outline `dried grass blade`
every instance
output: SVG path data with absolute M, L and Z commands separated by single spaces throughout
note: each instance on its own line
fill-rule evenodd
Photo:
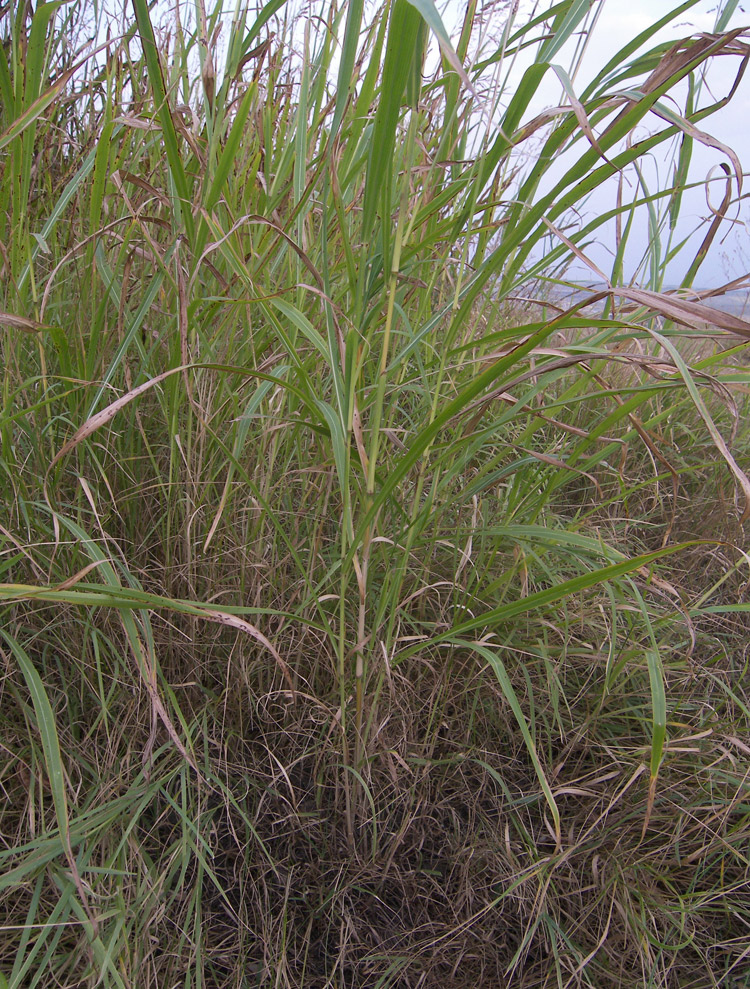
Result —
M 288 666 L 281 656 L 278 651 L 263 633 L 253 625 L 237 616 L 221 611 L 201 608 L 199 615 L 203 618 L 239 630 L 252 637 L 271 653 L 287 683 L 293 700 L 296 700 L 296 693 L 290 671 Z
M 56 464 L 80 443 L 109 422 L 125 407 L 132 401 L 172 375 L 183 372 L 185 368 L 181 366 L 161 373 L 148 381 L 134 388 L 86 421 L 55 455 L 50 463 L 48 470 L 52 469 Z
M 714 443 L 729 467 L 739 484 L 743 492 L 745 500 L 745 506 L 741 516 L 742 523 L 750 516 L 750 479 L 744 471 L 740 468 L 713 420 L 696 386 L 689 369 L 673 344 L 664 336 L 655 331 L 651 331 L 652 336 L 670 353 L 689 393 L 695 407 L 708 429 Z
M 97 920 L 90 907 L 85 889 L 73 854 L 70 836 L 70 823 L 66 790 L 65 774 L 55 716 L 48 695 L 41 678 L 29 656 L 17 640 L 1 627 L 0 633 L 8 644 L 21 670 L 30 693 L 38 727 L 41 737 L 45 762 L 62 845 L 81 903 L 92 926 L 95 936 L 98 932 Z
M 644 289 L 627 287 L 614 287 L 606 291 L 610 294 L 630 300 L 674 321 L 695 328 L 701 328 L 707 324 L 736 334 L 750 340 L 750 322 L 730 314 L 705 305 L 663 293 L 659 293 Z

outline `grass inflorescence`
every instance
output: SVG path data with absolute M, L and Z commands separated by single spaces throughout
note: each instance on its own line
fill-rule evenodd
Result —
M 405 987 L 748 987 L 750 831 L 747 669 L 748 567 L 743 528 L 750 504 L 746 415 L 748 322 L 715 309 L 699 287 L 702 267 L 744 195 L 742 162 L 710 134 L 711 118 L 739 93 L 750 45 L 727 2 L 710 33 L 689 33 L 690 0 L 611 54 L 595 50 L 597 6 L 564 0 L 526 15 L 514 4 L 466 4 L 452 37 L 432 2 L 236 5 L 162 11 L 136 0 L 118 24 L 98 4 L 9 4 L 0 17 L 0 251 L 1 285 L 0 532 L 0 987 Z M 681 202 L 697 181 L 690 163 L 697 144 L 717 154 L 723 188 L 696 249 L 680 232 Z M 564 299 L 569 262 L 591 266 L 592 291 Z M 734 86 L 717 95 L 704 78 L 717 58 L 735 65 Z M 650 244 L 632 280 L 632 230 L 646 224 Z M 603 273 L 588 257 L 594 241 L 611 246 L 612 269 Z M 549 78 L 556 79 L 560 105 L 540 110 Z M 681 41 L 661 42 L 658 27 L 681 25 Z M 665 180 L 653 188 L 647 163 L 656 159 Z

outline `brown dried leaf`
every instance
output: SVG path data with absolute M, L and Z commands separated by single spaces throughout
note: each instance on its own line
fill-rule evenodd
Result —
M 200 609 L 200 617 L 201 617 L 238 630 L 250 635 L 270 652 L 280 669 L 286 681 L 293 698 L 296 699 L 296 693 L 288 666 L 273 645 L 263 633 L 253 625 L 239 617 L 225 612 Z
M 28 318 L 5 312 L 0 312 L 0 325 L 7 326 L 16 329 L 20 329 L 26 332 L 36 332 L 50 328 L 48 324 L 42 323 Z
M 750 340 L 750 322 L 730 314 L 699 303 L 690 301 L 671 294 L 654 292 L 646 289 L 623 287 L 607 289 L 608 293 L 647 307 L 651 310 L 675 322 L 695 328 L 703 328 L 707 324 L 736 334 Z
M 131 390 L 86 421 L 55 455 L 49 466 L 49 470 L 80 443 L 104 425 L 112 420 L 118 412 L 136 398 L 143 394 L 162 381 L 174 374 L 181 372 L 185 369 L 181 366 L 164 372 Z

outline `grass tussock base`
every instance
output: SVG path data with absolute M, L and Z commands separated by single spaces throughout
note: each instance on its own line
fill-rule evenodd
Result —
M 665 675 L 672 704 L 669 741 L 654 796 L 650 794 L 645 732 L 650 697 L 648 668 L 636 649 L 616 659 L 628 668 L 608 690 L 605 627 L 596 614 L 606 602 L 590 602 L 566 634 L 528 624 L 526 650 L 516 648 L 512 687 L 533 712 L 541 759 L 562 819 L 560 845 L 527 748 L 500 685 L 487 667 L 459 650 L 407 662 L 387 672 L 365 758 L 356 772 L 342 762 L 339 716 L 326 670 L 291 694 L 279 673 L 268 690 L 267 659 L 246 654 L 233 636 L 194 634 L 190 652 L 175 650 L 165 665 L 196 746 L 197 773 L 180 760 L 163 725 L 154 726 L 148 694 L 129 665 L 109 671 L 102 655 L 80 660 L 65 629 L 36 631 L 32 653 L 43 666 L 47 656 L 80 671 L 63 695 L 51 670 L 45 678 L 65 746 L 69 789 L 81 809 L 70 838 L 103 940 L 125 928 L 129 950 L 120 962 L 137 986 L 187 985 L 199 963 L 207 986 L 288 986 L 647 985 L 682 986 L 741 985 L 746 953 L 748 862 L 747 747 L 741 686 L 745 670 L 746 621 L 704 618 L 680 644 Z M 5 649 L 4 745 L 14 753 L 3 776 L 3 832 L 13 844 L 4 881 L 7 916 L 58 916 L 67 870 L 56 858 L 54 837 L 45 837 L 51 801 L 42 766 L 23 743 L 30 709 Z M 68 984 L 85 984 L 91 956 L 78 927 L 57 928 L 52 944 L 69 965 Z M 104 718 L 96 691 L 96 666 L 111 701 Z M 37 863 L 47 863 L 34 882 L 15 883 Z M 25 620 L 40 625 L 41 611 Z M 6 951 L 16 939 L 5 931 Z

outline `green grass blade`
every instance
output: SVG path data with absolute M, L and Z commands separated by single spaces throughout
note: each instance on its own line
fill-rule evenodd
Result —
M 22 673 L 31 697 L 38 729 L 41 737 L 46 768 L 59 830 L 64 848 L 70 850 L 70 835 L 68 805 L 64 770 L 56 720 L 47 692 L 40 676 L 27 653 L 17 640 L 0 627 L 0 633 L 10 648 Z
M 561 825 L 560 812 L 543 768 L 526 719 L 505 666 L 499 654 L 494 650 L 478 642 L 470 642 L 457 638 L 450 640 L 454 645 L 474 650 L 485 659 L 494 672 L 501 687 L 504 696 L 510 706 L 518 725 L 546 801 L 552 815 L 556 840 L 559 846 L 561 842 Z
M 154 101 L 154 108 L 161 125 L 167 160 L 174 184 L 176 193 L 173 199 L 175 217 L 179 225 L 184 228 L 191 242 L 193 238 L 192 196 L 180 151 L 179 144 L 166 89 L 159 52 L 153 30 L 147 0 L 133 0 L 133 5 Z
M 371 136 L 364 196 L 362 224 L 362 234 L 364 241 L 368 238 L 374 223 L 377 204 L 385 187 L 385 177 L 390 175 L 390 164 L 396 139 L 396 131 L 409 75 L 417 47 L 422 18 L 413 5 L 407 0 L 393 0 L 391 11 L 384 61 L 381 94 Z
M 343 43 L 340 57 L 337 87 L 336 105 L 331 126 L 331 141 L 336 138 L 345 112 L 347 103 L 351 95 L 354 76 L 354 68 L 362 22 L 364 6 L 364 0 L 351 0 L 347 5 L 347 15 Z

